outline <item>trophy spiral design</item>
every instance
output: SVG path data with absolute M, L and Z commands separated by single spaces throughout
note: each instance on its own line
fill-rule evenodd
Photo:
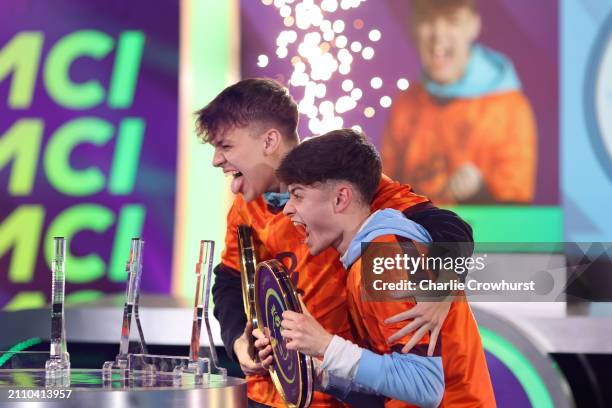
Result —
M 284 339 L 281 334 L 281 323 L 283 311 L 288 310 L 298 312 L 302 311 L 295 287 L 289 278 L 286 269 L 283 264 L 276 260 L 270 260 L 258 264 L 255 275 L 255 303 L 258 322 L 261 328 L 266 328 L 269 332 L 273 354 L 274 364 L 270 371 L 271 377 L 276 387 L 289 407 L 294 408 L 307 407 L 310 403 L 312 396 L 314 384 L 314 371 L 312 358 L 297 351 L 287 349 Z

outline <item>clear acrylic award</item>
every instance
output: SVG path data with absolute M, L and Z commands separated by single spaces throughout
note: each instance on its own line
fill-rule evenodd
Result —
M 220 380 L 224 381 L 228 375 L 225 368 L 219 367 L 218 360 L 212 337 L 208 315 L 208 309 L 210 293 L 212 272 L 212 268 L 214 253 L 214 241 L 208 240 L 202 240 L 200 243 L 200 250 L 199 259 L 196 265 L 196 287 L 192 325 L 192 332 L 190 344 L 189 359 L 187 366 L 177 366 L 174 371 L 175 375 L 179 376 L 185 373 L 189 373 L 193 374 L 197 377 L 202 376 L 203 381 L 207 382 L 211 381 L 211 375 L 220 376 Z M 204 320 L 209 343 L 209 348 L 208 357 L 200 357 L 200 340 L 202 324 L 202 320 Z
M 46 361 L 45 368 L 46 385 L 50 386 L 68 386 L 70 379 L 70 358 L 67 350 L 64 315 L 65 287 L 65 260 L 66 246 L 64 237 L 55 237 L 53 257 L 51 261 L 52 277 L 52 291 L 51 322 L 50 353 L 50 358 Z
M 107 380 L 111 380 L 113 368 L 119 370 L 121 378 L 125 378 L 127 375 L 129 347 L 130 341 L 130 333 L 132 318 L 134 317 L 137 327 L 139 340 L 137 341 L 140 353 L 147 354 L 147 348 L 139 317 L 139 300 L 140 284 L 142 272 L 142 254 L 144 245 L 144 241 L 139 238 L 133 238 L 131 243 L 130 254 L 126 267 L 128 274 L 128 281 L 125 300 L 121 333 L 119 354 L 116 356 L 115 361 L 108 361 L 103 364 L 103 379 Z
M 204 280 L 202 284 L 204 292 L 199 294 L 201 300 L 203 294 L 203 312 L 207 338 L 209 346 L 208 347 L 208 351 L 210 363 L 210 373 L 215 376 L 208 379 L 213 380 L 227 381 L 227 372 L 226 368 L 220 366 L 213 339 L 209 316 L 209 308 L 211 289 L 214 248 L 214 241 L 201 241 L 201 244 L 199 268 L 206 267 L 206 275 L 203 276 Z M 203 262 L 202 253 L 206 242 L 209 242 L 209 251 L 206 252 L 205 263 Z

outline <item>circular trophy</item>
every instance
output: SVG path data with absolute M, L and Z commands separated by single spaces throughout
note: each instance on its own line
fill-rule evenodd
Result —
M 276 260 L 269 260 L 258 264 L 255 276 L 255 303 L 258 322 L 261 328 L 268 328 L 273 354 L 274 364 L 270 371 L 271 377 L 276 387 L 289 407 L 301 408 L 309 406 L 314 388 L 312 358 L 296 351 L 287 349 L 285 341 L 281 334 L 282 311 L 289 310 L 298 312 L 302 311 L 295 287 L 289 278 L 286 269 L 283 264 Z

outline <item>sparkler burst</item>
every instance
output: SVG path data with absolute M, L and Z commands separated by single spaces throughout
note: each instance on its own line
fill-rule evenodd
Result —
M 350 75 L 354 65 L 370 63 L 376 56 L 374 45 L 383 38 L 381 31 L 375 28 L 370 28 L 365 39 L 355 40 L 351 39 L 351 29 L 362 30 L 368 25 L 361 19 L 346 21 L 347 11 L 358 8 L 365 0 L 272 0 L 261 0 L 264 5 L 277 8 L 285 29 L 278 34 L 276 40 L 276 57 L 281 60 L 287 60 L 292 65 L 288 83 L 289 87 L 303 89 L 303 97 L 297 100 L 299 112 L 308 118 L 308 128 L 314 134 L 321 134 L 345 126 L 342 114 L 358 109 L 363 111 L 363 121 L 376 115 L 375 107 L 359 105 L 365 88 L 379 90 L 382 86 L 382 79 L 376 76 L 371 79 L 370 84 L 358 85 Z M 390 108 L 392 100 L 389 96 L 383 95 L 379 99 L 380 109 Z M 268 66 L 268 55 L 258 55 L 257 65 L 262 69 Z M 396 82 L 399 89 L 408 88 L 408 80 L 401 79 Z M 290 89 L 293 95 L 302 94 L 296 89 Z M 353 123 L 353 129 L 361 130 L 362 126 Z

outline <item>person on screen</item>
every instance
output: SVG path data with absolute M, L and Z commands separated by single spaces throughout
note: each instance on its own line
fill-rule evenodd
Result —
M 521 84 L 512 63 L 507 57 L 476 42 L 482 24 L 474 0 L 411 0 L 411 31 L 423 69 L 422 81 L 409 87 L 395 98 L 382 142 L 383 171 L 391 177 L 411 184 L 416 191 L 427 196 L 436 204 L 489 203 L 528 203 L 533 200 L 536 171 L 537 145 L 536 125 L 530 104 L 521 90 Z

